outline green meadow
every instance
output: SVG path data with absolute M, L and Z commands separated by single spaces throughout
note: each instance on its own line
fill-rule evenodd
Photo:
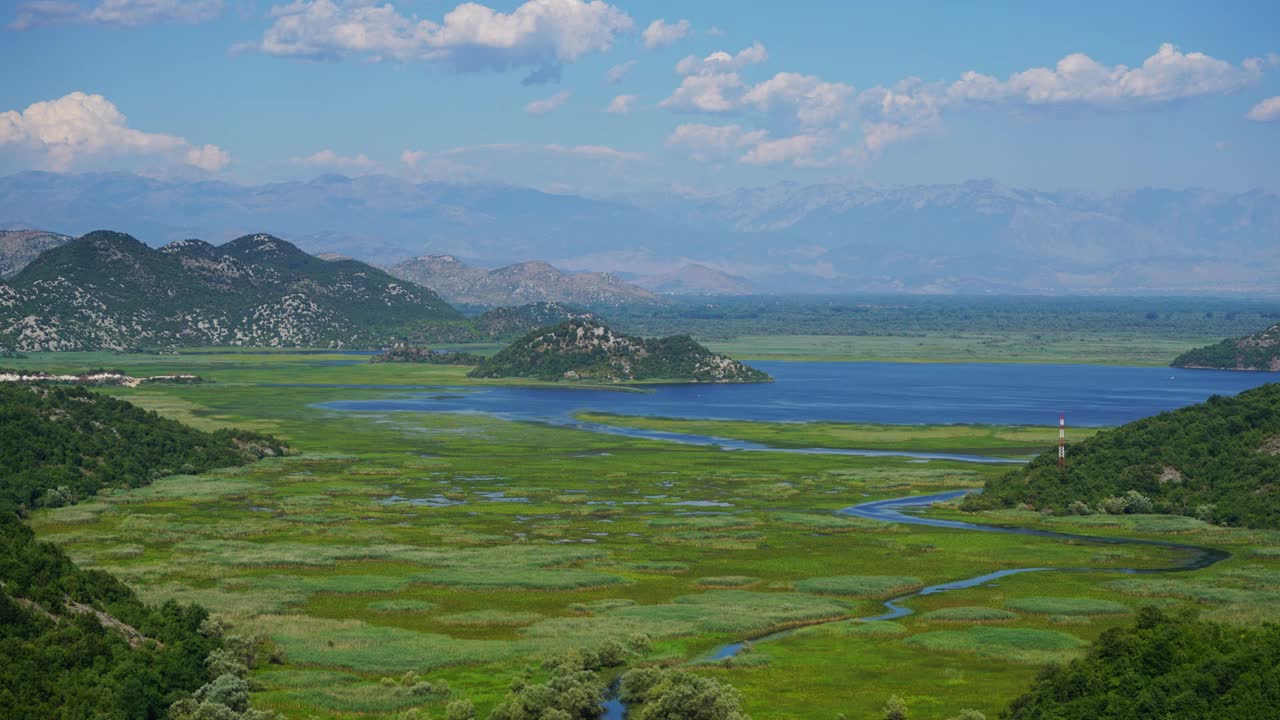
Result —
M 392 398 L 433 386 L 471 384 L 462 367 L 374 364 L 335 354 L 206 352 L 178 356 L 38 355 L 6 363 L 55 370 L 115 366 L 135 374 L 196 373 L 214 381 L 201 385 L 110 388 L 105 391 L 204 429 L 235 426 L 273 433 L 298 452 L 240 468 L 164 478 L 147 487 L 105 494 L 74 506 L 36 512 L 31 525 L 82 563 L 119 575 L 149 600 L 201 602 L 241 632 L 269 637 L 277 652 L 253 672 L 255 706 L 299 718 L 395 720 L 415 708 L 439 718 L 449 699 L 470 698 L 484 718 L 518 675 L 545 676 L 542 659 L 644 632 L 653 644 L 631 663 L 682 667 L 735 685 L 756 719 L 875 717 L 890 694 L 906 699 L 914 719 L 943 719 L 971 707 L 993 717 L 1047 665 L 1076 657 L 1105 629 L 1126 624 L 1143 604 L 1198 608 L 1215 619 L 1250 625 L 1280 616 L 1280 532 L 1236 530 L 1160 516 L 1058 518 L 1014 510 L 963 516 L 969 521 L 1042 527 L 1087 535 L 1143 537 L 1226 548 L 1233 557 L 1206 570 L 1165 575 L 1125 575 L 1112 569 L 1169 567 L 1180 559 L 1177 550 L 883 523 L 835 515 L 836 510 L 868 500 L 976 487 L 1008 466 L 866 457 L 730 451 L 515 422 L 474 414 L 330 411 L 317 406 L 335 400 Z M 670 420 L 627 419 L 628 424 L 790 444 L 1029 454 L 1054 443 L 1055 429 L 734 424 L 729 428 L 670 426 Z M 977 587 L 908 599 L 913 614 L 888 623 L 856 620 L 882 612 L 882 600 L 928 585 L 1019 567 L 1072 568 L 1010 576 Z M 767 636 L 730 661 L 707 660 L 718 646 Z
M 1221 340 L 1208 335 L 1096 331 L 996 332 L 950 332 L 928 331 L 914 334 L 858 335 L 778 335 L 746 336 L 706 343 L 710 349 L 744 360 L 793 360 L 828 361 L 1054 363 L 1156 366 L 1166 366 L 1182 352 Z

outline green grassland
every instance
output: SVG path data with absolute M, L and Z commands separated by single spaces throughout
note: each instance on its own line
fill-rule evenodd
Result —
M 1250 624 L 1280 617 L 1280 532 L 1232 530 L 1175 517 L 1053 518 L 1017 511 L 985 512 L 966 520 L 1051 527 L 1086 534 L 1148 537 L 1226 547 L 1234 556 L 1206 571 L 1150 576 L 1121 575 L 1108 569 L 1169 566 L 1178 551 L 1148 546 L 1108 546 L 1043 538 L 879 523 L 834 515 L 837 509 L 873 499 L 977 486 L 1004 467 L 899 458 L 732 452 L 461 414 L 334 412 L 316 406 L 333 400 L 393 397 L 414 387 L 467 384 L 464 368 L 426 365 L 338 364 L 351 356 L 220 352 L 176 356 L 46 355 L 5 362 L 56 370 L 106 365 L 139 374 L 193 372 L 214 381 L 203 385 L 108 388 L 109 393 L 204 429 L 234 426 L 273 433 L 301 453 L 201 475 L 164 477 L 148 487 L 105 494 L 74 506 L 36 512 L 31 521 L 40 537 L 57 542 L 82 564 L 115 573 L 151 601 L 171 599 L 202 602 L 240 630 L 268 635 L 282 651 L 282 663 L 255 670 L 255 706 L 300 718 L 393 720 L 415 706 L 439 717 L 448 698 L 471 697 L 483 717 L 524 669 L 545 677 L 541 659 L 643 631 L 654 640 L 648 654 L 632 662 L 679 665 L 733 684 L 755 719 L 875 717 L 889 694 L 902 696 L 918 720 L 944 719 L 972 707 L 993 716 L 1048 664 L 1075 657 L 1105 629 L 1127 623 L 1141 605 L 1196 606 L 1222 620 Z M 805 429 L 848 443 L 879 440 L 899 449 L 1043 448 L 1042 431 L 1012 428 L 860 428 Z M 908 599 L 915 614 L 887 624 L 853 620 L 880 612 L 882 599 L 907 589 L 1017 567 L 1080 568 L 1011 576 L 980 587 Z M 787 629 L 728 662 L 704 661 L 716 646 Z M 390 681 L 410 671 L 450 692 L 415 694 Z M 789 428 L 742 424 L 734 436 L 765 438 Z
M 873 361 L 880 362 L 961 362 L 1052 363 L 1157 366 L 1166 366 L 1181 353 L 1220 339 L 1201 335 L 1142 334 L 1098 331 L 1094 332 L 925 332 L 909 335 L 790 335 L 744 336 L 725 341 L 706 342 L 709 349 L 742 360 Z
M 944 425 L 921 425 L 903 426 L 821 422 L 797 423 L 770 423 L 722 420 L 697 420 L 633 416 L 596 412 L 575 413 L 575 418 L 582 421 L 629 428 L 745 440 L 785 448 L 829 448 L 974 454 L 1003 457 L 1028 457 L 1052 448 L 1057 442 L 1057 427 Z M 1072 428 L 1072 442 L 1095 435 L 1101 428 Z

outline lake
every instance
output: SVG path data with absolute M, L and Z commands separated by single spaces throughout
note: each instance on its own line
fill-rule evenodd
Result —
M 1076 365 L 795 362 L 758 362 L 750 364 L 776 377 L 776 383 L 741 385 L 678 384 L 643 386 L 646 392 L 624 392 L 571 388 L 466 387 L 421 389 L 390 399 L 327 402 L 321 407 L 350 411 L 480 412 L 515 420 L 566 423 L 573 412 L 584 410 L 662 417 L 787 422 L 820 421 L 890 424 L 988 424 L 1055 425 L 1060 412 L 1066 414 L 1068 426 L 1111 426 L 1203 401 L 1214 394 L 1231 395 L 1280 378 L 1280 374 L 1159 368 Z

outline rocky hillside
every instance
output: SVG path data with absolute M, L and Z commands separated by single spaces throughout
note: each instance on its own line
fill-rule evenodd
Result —
M 12 277 L 25 267 L 44 251 L 66 243 L 72 239 L 68 236 L 36 230 L 0 230 L 0 279 Z
M 635 279 L 635 284 L 659 294 L 670 295 L 718 295 L 735 296 L 748 295 L 756 292 L 755 286 L 748 280 L 719 271 L 700 264 L 685 265 L 674 271 L 643 276 Z
M 982 494 L 966 501 L 973 507 L 1009 507 L 1024 504 L 1039 510 L 1078 514 L 1165 513 L 1187 515 L 1226 525 L 1280 528 L 1280 384 L 1268 384 L 1229 398 L 1216 396 L 1204 403 L 1136 421 L 1068 446 L 1066 470 L 1057 467 L 1056 449 L 1040 456 L 1026 466 L 988 483 Z
M 1177 357 L 1172 363 L 1173 367 L 1225 369 L 1257 371 L 1273 371 L 1280 372 L 1280 323 L 1243 338 L 1226 340 L 1213 345 L 1188 351 Z
M 403 338 L 431 321 L 460 319 L 460 315 L 430 290 L 395 279 L 382 271 L 357 261 L 323 261 L 274 236 L 262 234 L 245 236 L 218 247 L 198 240 L 179 240 L 156 250 L 123 233 L 96 231 L 44 253 L 0 288 L 0 347 L 21 350 L 83 350 L 181 346 L 381 346 Z
M 731 359 L 711 352 L 688 336 L 647 339 L 620 334 L 595 320 L 577 319 L 553 327 L 536 330 L 521 338 L 473 370 L 471 377 L 490 378 L 516 377 L 555 381 L 564 380 L 589 380 L 615 382 L 654 380 L 724 383 L 772 381 L 768 375 Z
M 535 329 L 556 325 L 574 319 L 596 319 L 595 315 L 589 312 L 576 310 L 560 303 L 533 303 L 514 307 L 499 307 L 472 317 L 428 322 L 409 335 L 415 343 L 426 344 L 483 342 L 508 342 Z
M 389 271 L 392 275 L 432 289 L 451 303 L 492 307 L 521 305 L 539 302 L 556 302 L 588 307 L 612 306 L 641 303 L 660 303 L 661 299 L 647 290 L 623 281 L 607 273 L 565 273 L 546 263 L 535 261 L 519 263 L 491 270 L 469 266 L 448 255 L 421 257 L 392 266 Z

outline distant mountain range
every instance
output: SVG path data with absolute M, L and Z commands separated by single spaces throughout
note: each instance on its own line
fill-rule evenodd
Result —
M 144 178 L 127 174 L 66 175 L 26 172 L 0 178 L 0 226 L 20 224 L 74 234 L 98 227 L 124 227 L 153 244 L 194 236 L 224 240 L 266 227 L 312 252 L 336 253 L 387 265 L 422 255 L 450 255 L 481 267 L 497 267 L 535 257 L 565 270 L 609 272 L 647 288 L 690 288 L 689 284 L 640 280 L 645 276 L 663 278 L 693 264 L 745 280 L 763 291 L 811 292 L 1018 293 L 1280 293 L 1280 197 L 1270 192 L 1221 193 L 1212 191 L 1147 189 L 1113 193 L 1053 192 L 1013 189 L 989 182 L 888 187 L 836 183 L 805 185 L 788 183 L 707 195 L 651 194 L 605 198 L 551 194 L 531 189 L 487 184 L 413 183 L 389 176 L 339 177 L 251 186 Z
M 552 302 L 588 307 L 611 306 L 663 302 L 656 294 L 606 273 L 565 273 L 544 262 L 534 261 L 519 263 L 491 270 L 470 266 L 449 255 L 419 257 L 389 267 L 388 272 L 394 276 L 432 289 L 451 303 L 492 307 L 521 305 L 538 302 Z
M 433 322 L 462 322 L 460 314 L 428 289 L 397 279 L 360 261 L 323 261 L 274 236 L 262 234 L 248 235 L 218 247 L 198 240 L 179 240 L 156 250 L 123 233 L 97 231 L 48 250 L 0 288 L 0 346 L 21 350 L 84 350 L 141 347 L 218 345 L 249 346 L 380 346 L 404 338 Z

